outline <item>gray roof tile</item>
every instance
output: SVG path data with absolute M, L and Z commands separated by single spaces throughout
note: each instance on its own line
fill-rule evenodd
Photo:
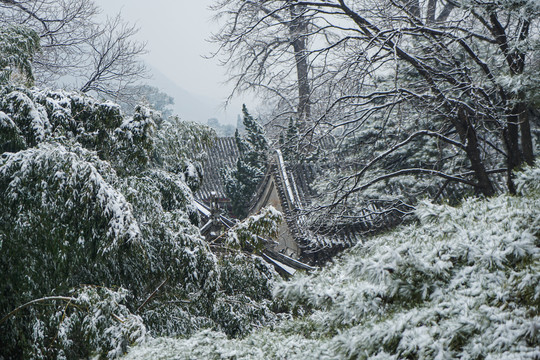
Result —
M 212 146 L 206 149 L 208 156 L 207 160 L 203 163 L 203 170 L 204 172 L 202 185 L 195 195 L 196 198 L 206 202 L 210 201 L 212 192 L 215 192 L 218 199 L 229 199 L 225 193 L 223 178 L 221 174 L 226 167 L 234 167 L 239 156 L 239 154 L 234 137 L 222 137 L 216 139 Z

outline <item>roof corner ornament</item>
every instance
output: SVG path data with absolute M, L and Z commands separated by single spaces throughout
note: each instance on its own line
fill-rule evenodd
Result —
M 217 196 L 217 192 L 215 191 L 211 191 L 210 196 L 210 211 L 211 215 L 210 216 L 210 220 L 214 222 L 218 221 L 221 213 L 221 210 L 219 206 Z

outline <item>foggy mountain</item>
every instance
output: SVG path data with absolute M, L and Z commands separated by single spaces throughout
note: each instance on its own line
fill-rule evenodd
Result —
M 232 109 L 225 111 L 220 101 L 210 97 L 193 93 L 183 88 L 170 79 L 164 74 L 155 68 L 149 65 L 150 72 L 153 77 L 147 81 L 148 84 L 156 87 L 174 98 L 173 114 L 179 115 L 182 120 L 194 121 L 206 124 L 209 118 L 217 118 L 222 123 L 236 124 L 236 114 L 240 112 L 240 107 L 237 112 Z

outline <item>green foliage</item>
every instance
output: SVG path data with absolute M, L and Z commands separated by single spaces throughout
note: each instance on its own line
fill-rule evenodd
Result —
M 221 331 L 232 337 L 244 336 L 250 333 L 254 328 L 274 323 L 279 317 L 273 312 L 272 291 L 274 281 L 278 276 L 274 269 L 260 257 L 240 253 L 226 254 L 220 258 L 220 293 L 213 306 L 211 318 L 215 321 L 214 329 Z
M 80 283 L 95 283 L 96 279 L 108 278 L 111 283 L 120 281 L 109 269 L 118 267 L 117 259 L 109 257 L 109 253 L 140 246 L 140 230 L 132 213 L 131 205 L 127 203 L 123 195 L 109 184 L 117 179 L 109 165 L 96 158 L 94 154 L 80 148 L 69 148 L 54 144 L 43 145 L 3 157 L 0 163 L 1 223 L 2 247 L 2 263 L 14 273 L 4 285 L 9 289 L 18 289 L 27 294 L 37 288 L 45 294 L 53 288 L 68 288 Z M 49 274 L 45 269 L 50 262 L 56 264 Z M 52 285 L 46 279 L 55 279 Z
M 267 323 L 275 318 L 267 306 L 258 304 L 260 297 L 249 300 L 250 306 L 235 306 L 234 321 L 223 321 L 219 318 L 228 303 L 239 303 L 250 298 L 249 291 L 261 292 L 269 296 L 270 276 L 254 284 L 264 289 L 240 289 L 234 294 L 222 289 L 220 266 L 197 229 L 198 214 L 193 202 L 192 189 L 196 189 L 201 179 L 200 163 L 205 158 L 202 150 L 213 138 L 213 132 L 205 127 L 171 118 L 167 122 L 150 109 L 139 107 L 132 117 L 125 117 L 117 105 L 72 92 L 29 89 L 8 85 L 0 88 L 0 115 L 2 155 L 0 162 L 0 266 L 5 279 L 0 286 L 0 315 L 4 316 L 17 306 L 37 298 L 78 294 L 69 306 L 55 302 L 50 306 L 31 305 L 0 324 L 0 338 L 9 339 L 0 350 L 0 356 L 11 357 L 73 358 L 94 355 L 113 357 L 120 355 L 133 341 L 141 339 L 141 334 L 184 335 L 202 328 L 215 328 L 237 335 L 246 333 L 255 324 Z M 250 271 L 255 278 L 267 272 L 263 268 L 251 266 L 248 259 L 244 267 L 226 268 L 227 280 Z M 81 298 L 96 286 L 112 289 L 123 288 L 118 292 L 98 290 Z M 122 303 L 123 307 L 110 310 L 105 308 Z M 81 290 L 80 284 L 93 285 Z M 132 319 L 124 323 L 117 319 Z
M 223 277 L 228 283 L 222 287 L 222 275 L 217 259 L 204 241 L 197 227 L 198 215 L 191 192 L 199 186 L 202 174 L 200 165 L 205 156 L 202 149 L 211 142 L 214 133 L 206 127 L 169 118 L 166 122 L 155 110 L 138 106 L 131 117 L 124 116 L 119 106 L 110 102 L 102 102 L 80 93 L 19 87 L 10 80 L 0 87 L 0 269 L 3 279 L 0 285 L 0 358 L 113 358 L 121 356 L 129 346 L 144 340 L 147 334 L 186 335 L 202 328 L 214 328 L 236 335 L 246 334 L 254 326 L 273 321 L 275 317 L 267 305 L 273 274 L 250 257 L 241 263 L 225 260 Z M 233 306 L 228 321 L 221 318 L 229 303 L 240 304 L 247 298 L 249 305 Z M 0 33 L 1 42 L 9 31 L 23 36 L 25 31 L 14 29 Z M 243 288 L 249 284 L 260 288 Z M 21 48 L 22 53 L 32 48 Z
M 264 240 L 270 240 L 277 237 L 279 225 L 283 219 L 283 215 L 273 207 L 269 206 L 261 210 L 259 214 L 252 215 L 236 225 L 228 231 L 226 235 L 225 244 L 232 248 L 240 249 L 244 249 L 254 253 L 260 254 L 264 250 L 265 246 Z
M 235 133 L 235 138 L 239 153 L 239 157 L 235 168 L 228 168 L 223 171 L 225 191 L 231 200 L 232 210 L 234 215 L 240 218 L 247 216 L 249 202 L 256 190 L 259 181 L 263 178 L 267 163 L 267 152 L 269 147 L 263 127 L 249 114 L 245 104 L 242 109 L 243 113 L 243 123 L 245 127 L 246 135 L 242 138 L 237 130 Z
M 132 349 L 128 354 L 127 359 L 140 359 L 158 355 L 165 359 L 189 359 L 195 357 L 214 359 L 232 358 L 241 359 L 304 359 L 308 358 L 327 359 L 454 359 L 458 358 L 479 359 L 532 359 L 537 356 L 540 343 L 538 328 L 540 317 L 540 199 L 538 189 L 540 172 L 535 166 L 515 175 L 522 192 L 519 196 L 503 195 L 485 200 L 472 197 L 456 207 L 425 202 L 417 209 L 420 223 L 401 227 L 392 232 L 374 237 L 343 254 L 334 264 L 311 275 L 303 275 L 278 283 L 274 289 L 275 299 L 284 301 L 298 310 L 297 318 L 287 318 L 273 325 L 251 333 L 240 339 L 227 339 L 222 333 L 205 331 L 186 339 L 156 339 Z
M 115 131 L 115 136 L 118 148 L 113 150 L 111 161 L 118 163 L 117 170 L 123 175 L 139 173 L 145 170 L 149 165 L 151 157 L 154 151 L 154 142 L 156 127 L 156 120 L 160 119 L 158 114 L 150 109 L 140 106 L 135 109 L 133 117 L 129 120 L 122 123 Z
M 298 159 L 298 152 L 299 134 L 298 123 L 292 118 L 290 118 L 289 122 L 285 136 L 283 136 L 283 132 L 280 136 L 279 142 L 281 151 L 285 161 L 292 162 Z
M 174 178 L 160 172 L 120 179 L 109 164 L 98 159 L 95 154 L 79 147 L 53 144 L 43 144 L 37 147 L 5 156 L 0 163 L 0 192 L 2 196 L 0 222 L 0 265 L 6 278 L 1 287 L 0 313 L 5 314 L 13 306 L 47 294 L 63 294 L 80 284 L 95 284 L 110 287 L 121 286 L 130 290 L 136 303 L 140 304 L 152 286 L 167 276 L 174 286 L 167 290 L 173 297 L 195 297 L 198 303 L 211 302 L 218 283 L 216 262 L 189 219 L 191 191 L 179 177 Z M 14 348 L 4 347 L 4 354 L 26 348 L 25 340 L 15 338 Z M 30 331 L 32 324 L 21 322 L 21 335 Z M 169 190 L 179 193 L 173 200 L 164 198 Z M 41 341 L 50 341 L 46 333 Z M 76 337 L 75 342 L 86 341 Z M 6 338 L 8 333 L 0 329 Z
M 30 346 L 23 346 L 22 342 L 12 344 L 20 338 L 5 338 L 4 346 L 14 347 L 17 352 L 11 353 L 13 357 L 22 358 L 45 359 L 49 358 L 66 359 L 105 355 L 110 358 L 118 357 L 126 352 L 127 346 L 142 342 L 146 339 L 146 329 L 140 317 L 132 314 L 125 305 L 129 297 L 129 293 L 124 289 L 113 290 L 106 288 L 86 285 L 69 292 L 69 296 L 53 296 L 32 300 L 33 307 L 28 303 L 16 309 L 18 317 L 26 316 L 29 320 L 24 324 L 30 328 L 29 337 Z M 3 319 L 3 326 L 9 329 L 15 334 L 23 330 L 21 322 L 12 317 Z M 40 306 L 56 307 L 55 311 L 44 312 L 39 310 Z M 84 338 L 86 342 L 73 341 L 78 338 Z
M 110 358 L 118 357 L 126 352 L 128 346 L 143 342 L 146 337 L 146 328 L 140 316 L 132 314 L 126 304 L 130 297 L 128 291 L 124 289 L 112 290 L 107 288 L 91 286 L 84 286 L 71 294 L 76 296 L 72 307 L 68 305 L 64 310 L 58 329 L 58 341 L 65 344 L 63 348 L 64 355 L 67 359 L 83 355 L 84 353 L 93 355 L 105 354 Z M 79 347 L 75 347 L 71 337 L 73 333 L 82 333 L 84 338 L 89 339 L 84 350 Z M 56 312 L 57 319 L 61 312 Z
M 38 34 L 33 30 L 19 26 L 0 26 L 0 85 L 4 85 L 10 81 L 16 80 L 16 70 L 21 78 L 19 82 L 26 85 L 32 85 L 34 80 L 31 63 L 36 52 L 40 50 L 40 40 Z
M 16 304 L 20 304 L 50 294 L 62 295 L 81 284 L 93 284 L 109 286 L 124 286 L 140 293 L 142 289 L 133 285 L 144 283 L 145 269 L 148 265 L 148 255 L 144 253 L 142 236 L 131 207 L 122 194 L 108 183 L 116 181 L 115 173 L 108 164 L 101 161 L 93 153 L 76 146 L 69 148 L 56 144 L 43 144 L 37 147 L 4 156 L 0 162 L 0 210 L 0 267 L 4 276 L 1 287 L 0 313 L 5 314 Z M 40 342 L 51 342 L 51 330 L 43 333 L 43 338 L 26 338 L 36 324 L 20 321 L 13 325 L 17 330 L 0 327 L 2 337 L 14 340 L 3 347 L 2 354 L 13 356 L 20 351 L 28 351 L 28 346 Z M 50 309 L 44 308 L 38 317 L 44 322 L 50 318 Z M 44 326 L 50 329 L 55 323 L 48 322 Z
M 206 156 L 205 150 L 212 143 L 215 138 L 215 133 L 207 127 L 198 123 L 181 121 L 178 117 L 169 117 L 169 119 L 160 123 L 156 134 L 155 147 L 153 158 L 154 163 L 159 167 L 167 171 L 177 174 L 182 174 L 184 181 L 189 185 L 190 189 L 194 192 L 201 186 L 203 174 L 202 169 L 202 163 Z
M 47 139 L 67 139 L 77 142 L 87 149 L 96 151 L 101 159 L 109 161 L 120 175 L 125 176 L 143 171 L 154 166 L 176 173 L 184 172 L 187 181 L 192 174 L 191 182 L 200 183 L 200 175 L 188 168 L 190 158 L 194 167 L 199 168 L 204 155 L 202 148 L 212 140 L 212 134 L 205 126 L 182 122 L 175 118 L 163 120 L 157 112 L 142 106 L 136 107 L 133 117 L 124 117 L 119 106 L 110 102 L 100 102 L 86 95 L 72 92 L 43 90 L 35 89 L 31 90 L 10 85 L 0 89 L 0 109 L 3 113 L 1 126 L 6 129 L 3 151 L 18 150 L 35 145 Z
M 8 115 L 1 111 L 0 112 L 0 153 L 7 152 L 15 152 L 26 147 L 26 143 L 25 139 L 21 135 L 20 131 L 18 127 Z
M 87 149 L 97 151 L 102 159 L 111 160 L 113 148 L 118 147 L 115 132 L 123 125 L 124 119 L 118 106 L 109 102 L 101 103 L 86 95 L 61 91 L 30 89 L 9 85 L 0 88 L 0 108 L 13 122 L 17 126 L 19 134 L 24 140 L 25 147 L 32 147 L 48 139 L 70 139 L 79 143 Z
M 9 85 L 0 88 L 0 109 L 5 114 L 4 118 L 8 117 L 16 127 L 16 132 L 21 139 L 17 142 L 25 147 L 15 148 L 12 150 L 20 150 L 27 147 L 35 146 L 46 139 L 52 133 L 53 127 L 49 120 L 45 115 L 45 110 L 43 106 L 34 102 L 34 97 L 30 90 Z

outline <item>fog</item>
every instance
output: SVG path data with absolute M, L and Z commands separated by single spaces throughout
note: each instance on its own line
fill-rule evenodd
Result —
M 223 105 L 232 88 L 224 84 L 226 77 L 226 69 L 218 65 L 217 59 L 204 59 L 216 50 L 216 45 L 208 41 L 212 33 L 219 30 L 219 24 L 212 20 L 213 14 L 208 8 L 213 0 L 182 1 L 160 0 L 94 0 L 103 9 L 103 16 L 113 16 L 120 11 L 125 20 L 136 24 L 140 29 L 136 39 L 146 42 L 148 52 L 143 58 L 154 74 L 154 78 L 148 82 L 159 87 L 175 98 L 176 108 L 183 118 L 205 122 L 210 117 L 217 117 L 222 122 L 236 124 L 236 116 L 240 111 L 242 102 L 252 103 L 253 99 L 245 97 L 249 100 L 235 98 L 224 112 Z

